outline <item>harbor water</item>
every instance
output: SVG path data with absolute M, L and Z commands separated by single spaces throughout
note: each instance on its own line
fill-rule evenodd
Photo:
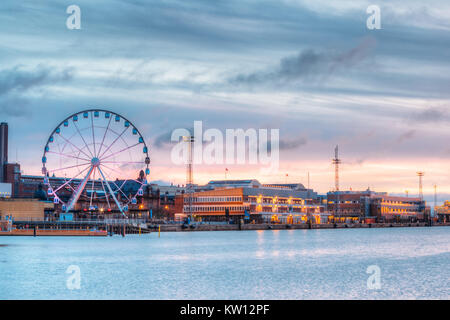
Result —
M 192 232 L 172 232 L 157 234 L 98 237 L 0 237 L 0 299 L 450 299 L 450 227 L 425 227 L 415 228 L 344 229 Z M 376 273 L 379 286 L 374 287 L 367 281 L 372 276 Z

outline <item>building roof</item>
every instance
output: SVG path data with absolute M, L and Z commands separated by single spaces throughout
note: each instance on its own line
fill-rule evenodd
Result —
M 264 184 L 263 187 L 276 188 L 283 188 L 295 190 L 303 190 L 303 191 L 307 190 L 304 185 L 300 183 L 296 183 L 284 184 L 277 183 L 275 184 Z
M 213 187 L 219 187 L 223 186 L 238 187 L 238 186 L 243 187 L 260 187 L 262 186 L 260 182 L 258 180 L 254 179 L 248 179 L 246 180 L 214 180 L 210 181 L 207 185 Z
M 260 195 L 268 197 L 275 197 L 290 198 L 288 197 L 296 198 L 300 198 L 305 199 L 314 198 L 318 195 L 316 192 L 305 190 L 284 189 L 274 188 L 243 188 L 243 194 L 249 196 L 258 196 Z

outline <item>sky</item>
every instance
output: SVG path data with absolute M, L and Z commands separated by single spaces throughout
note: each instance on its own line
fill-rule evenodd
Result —
M 170 133 L 177 128 L 192 128 L 194 120 L 202 120 L 204 128 L 280 129 L 280 167 L 277 172 L 262 174 L 259 165 L 195 165 L 195 183 L 203 184 L 212 179 L 224 179 L 226 166 L 229 179 L 255 178 L 264 183 L 300 182 L 306 185 L 309 171 L 311 187 L 323 194 L 334 188 L 334 170 L 331 163 L 335 145 L 339 145 L 342 162 L 340 174 L 341 189 L 386 191 L 395 194 L 418 194 L 417 171 L 425 171 L 424 192 L 427 200 L 433 199 L 433 184 L 438 186 L 439 202 L 450 198 L 449 160 L 450 86 L 450 1 L 377 0 L 381 15 L 381 30 L 369 30 L 366 26 L 368 1 L 276 0 L 196 0 L 146 1 L 142 0 L 78 1 L 24 1 L 2 0 L 0 5 L 0 121 L 8 121 L 10 130 L 10 162 L 19 161 L 24 174 L 40 174 L 42 152 L 49 135 L 58 123 L 71 114 L 89 108 L 107 109 L 122 114 L 138 127 L 150 148 L 151 180 L 177 184 L 185 184 L 185 166 L 171 163 Z M 81 10 L 81 29 L 69 30 L 66 26 L 67 6 L 77 4 Z

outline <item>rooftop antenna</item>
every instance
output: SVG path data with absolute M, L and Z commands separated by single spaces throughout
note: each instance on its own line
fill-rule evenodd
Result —
M 341 162 L 340 158 L 339 160 L 338 145 L 336 145 L 335 150 L 335 157 L 332 161 L 335 167 L 335 181 L 336 201 L 336 207 L 335 205 L 336 210 L 336 214 L 340 213 L 339 212 L 339 165 Z
M 193 189 L 193 151 L 192 153 L 193 148 L 194 138 L 191 134 L 190 136 L 183 136 L 183 141 L 187 143 L 188 145 L 188 155 L 186 178 L 186 189 L 188 196 L 188 215 L 190 219 L 192 219 L 192 215 Z
M 307 197 L 310 198 L 310 174 L 308 170 L 307 177 Z
M 409 190 L 405 190 L 406 196 L 408 199 L 409 195 Z
M 336 145 L 335 150 L 335 157 L 332 161 L 332 162 L 335 166 L 335 191 L 339 191 L 339 165 L 341 162 L 341 160 L 339 158 L 338 149 L 338 145 Z
M 228 168 L 225 168 L 225 181 L 227 181 Z
M 434 184 L 434 207 L 433 212 L 436 217 L 435 211 L 437 206 L 437 186 L 438 185 Z
M 307 187 L 309 191 L 310 188 L 310 174 L 308 170 L 307 179 Z
M 420 171 L 416 173 L 419 178 L 419 196 L 420 200 L 423 200 L 423 188 L 422 179 L 425 173 L 421 171 Z

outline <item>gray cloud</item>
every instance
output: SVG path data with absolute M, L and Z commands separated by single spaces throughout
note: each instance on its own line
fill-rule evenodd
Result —
M 409 130 L 399 136 L 396 140 L 397 143 L 401 143 L 407 140 L 411 139 L 415 136 L 416 132 L 416 130 L 412 129 L 413 130 Z
M 23 66 L 17 65 L 9 69 L 0 70 L 0 96 L 13 92 L 18 92 L 22 93 L 35 87 L 67 81 L 72 78 L 72 69 L 66 69 L 59 71 L 55 70 L 48 66 L 39 65 L 32 70 L 27 70 L 23 68 Z
M 295 149 L 306 144 L 307 144 L 307 139 L 302 137 L 302 138 L 286 140 L 280 138 L 279 145 L 280 150 L 286 150 Z
M 153 142 L 153 146 L 157 148 L 163 148 L 170 145 L 174 143 L 174 142 L 171 141 L 171 137 L 172 133 L 175 129 L 171 129 L 173 130 L 166 131 L 162 133 L 157 136 L 156 137 Z M 188 128 L 181 126 L 177 128 L 186 128 L 192 134 L 194 130 L 193 130 L 192 126 L 191 128 Z
M 448 108 L 438 107 L 430 107 L 426 109 L 421 111 L 420 111 L 413 115 L 413 119 L 417 121 L 424 122 L 436 122 L 449 121 L 450 119 Z
M 341 52 L 325 51 L 321 52 L 311 49 L 304 50 L 297 55 L 285 57 L 280 60 L 279 65 L 271 70 L 259 71 L 247 74 L 240 74 L 229 79 L 229 83 L 238 85 L 241 84 L 253 85 L 269 83 L 275 84 L 278 83 L 283 84 L 301 81 L 317 81 L 322 82 L 334 74 L 344 70 L 348 71 L 348 69 L 356 66 L 367 58 L 374 47 L 376 42 L 374 38 L 365 38 L 359 45 L 345 52 Z
M 61 70 L 53 69 L 49 66 L 39 65 L 32 69 L 25 69 L 23 66 L 17 65 L 11 68 L 0 70 L 0 111 L 5 114 L 10 116 L 17 117 L 23 116 L 27 110 L 28 101 L 26 94 L 28 91 L 48 85 L 70 81 L 72 78 L 72 69 L 65 69 Z
M 161 148 L 171 143 L 171 137 L 172 131 L 168 131 L 156 136 L 156 137 L 153 142 L 153 146 L 157 148 Z

